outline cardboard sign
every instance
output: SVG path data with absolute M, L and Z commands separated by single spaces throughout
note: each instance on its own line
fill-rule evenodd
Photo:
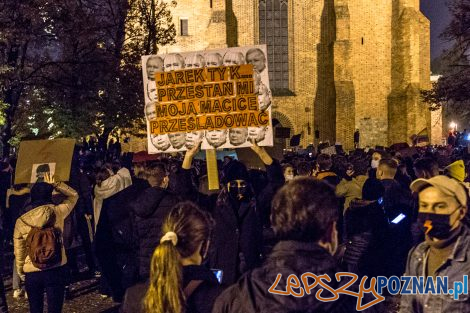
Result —
M 57 139 L 53 140 L 44 140 L 22 141 L 19 148 L 18 160 L 15 173 L 15 184 L 26 183 L 34 183 L 37 181 L 43 181 L 45 173 L 49 173 L 55 176 L 56 181 L 68 181 L 70 174 L 71 164 L 75 143 L 75 139 Z
M 255 139 L 259 146 L 273 146 L 273 132 L 271 122 L 271 114 L 272 98 L 270 90 L 266 54 L 266 45 L 261 46 L 239 47 L 205 51 L 146 56 L 142 57 L 144 92 L 146 100 L 145 113 L 147 124 L 148 153 L 176 152 L 190 150 L 196 141 L 203 139 L 201 149 L 243 148 L 251 146 L 250 138 Z

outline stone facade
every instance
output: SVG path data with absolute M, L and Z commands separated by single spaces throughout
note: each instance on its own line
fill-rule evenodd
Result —
M 431 114 L 420 100 L 420 89 L 430 88 L 430 23 L 419 10 L 419 0 L 267 0 L 288 3 L 288 23 L 289 95 L 274 96 L 273 115 L 283 127 L 292 127 L 291 135 L 302 133 L 301 145 L 321 141 L 340 142 L 348 149 L 353 146 L 353 133 L 356 128 L 361 131 L 361 146 L 389 145 L 396 142 L 409 142 L 410 135 L 418 133 L 425 128 L 431 129 Z M 215 0 L 199 1 L 179 0 L 172 13 L 178 31 L 177 44 L 162 48 L 161 53 L 189 51 L 259 44 L 259 2 L 264 0 Z M 180 19 L 188 19 L 188 36 L 180 36 Z

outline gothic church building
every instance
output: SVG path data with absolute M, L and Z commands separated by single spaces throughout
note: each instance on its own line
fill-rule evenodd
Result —
M 420 11 L 419 0 L 188 0 L 178 0 L 172 12 L 177 31 L 176 45 L 161 48 L 160 53 L 180 52 L 259 44 L 267 44 L 270 81 L 273 97 L 273 126 L 290 129 L 290 136 L 301 134 L 301 146 L 322 141 L 339 142 L 347 149 L 353 148 L 353 135 L 356 128 L 361 132 L 361 146 L 389 145 L 400 142 L 410 142 L 410 136 L 426 129 L 431 129 L 431 113 L 420 99 L 420 90 L 430 88 L 430 22 Z

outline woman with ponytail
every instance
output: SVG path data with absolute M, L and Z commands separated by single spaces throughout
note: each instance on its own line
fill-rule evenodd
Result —
M 147 313 L 200 313 L 211 312 L 213 303 L 221 290 L 215 274 L 201 264 L 208 250 L 210 236 L 213 224 L 212 219 L 204 212 L 191 202 L 182 202 L 172 208 L 162 228 L 162 237 L 159 245 L 155 250 L 152 257 L 150 269 L 150 278 L 147 283 L 137 285 L 128 289 L 121 309 L 122 313 L 138 312 Z

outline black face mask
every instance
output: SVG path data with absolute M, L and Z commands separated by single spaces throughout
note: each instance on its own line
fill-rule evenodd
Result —
M 449 238 L 451 234 L 451 230 L 454 225 L 450 225 L 450 217 L 460 208 L 458 208 L 448 215 L 446 214 L 422 213 L 418 213 L 418 220 L 422 229 L 427 236 L 442 240 Z
M 240 201 L 246 198 L 248 191 L 248 187 L 246 182 L 242 180 L 237 180 L 229 182 L 227 187 L 229 195 L 232 199 Z

